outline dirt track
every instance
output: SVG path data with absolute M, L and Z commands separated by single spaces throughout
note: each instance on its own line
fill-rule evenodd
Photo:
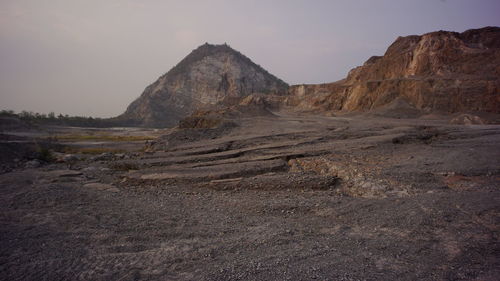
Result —
M 448 126 L 444 121 L 384 119 L 317 117 L 283 115 L 278 117 L 242 120 L 240 126 L 222 137 L 206 140 L 189 139 L 174 146 L 164 146 L 162 151 L 137 155 L 129 159 L 83 160 L 71 165 L 71 172 L 66 164 L 54 164 L 35 169 L 24 169 L 0 175 L 1 244 L 0 251 L 0 276 L 2 280 L 352 280 L 497 280 L 500 275 L 499 235 L 500 205 L 499 176 L 500 126 Z

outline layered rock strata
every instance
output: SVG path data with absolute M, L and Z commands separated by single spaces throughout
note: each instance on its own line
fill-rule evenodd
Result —
M 458 112 L 481 111 L 500 113 L 500 27 L 484 27 L 486 28 L 469 30 L 462 33 L 439 31 L 416 36 L 399 37 L 387 50 L 384 55 L 371 57 L 362 65 L 351 70 L 346 78 L 337 82 L 315 85 L 294 85 L 289 90 L 290 96 L 285 103 L 302 110 L 323 111 L 335 110 L 350 111 L 364 111 L 374 109 L 390 103 L 398 98 L 403 98 L 418 109 L 426 111 Z

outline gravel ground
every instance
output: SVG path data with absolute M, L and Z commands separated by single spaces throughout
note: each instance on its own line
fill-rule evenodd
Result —
M 33 168 L 19 169 L 0 175 L 0 280 L 394 280 L 498 280 L 500 269 L 499 223 L 500 219 L 499 126 L 450 126 L 442 121 L 381 119 L 368 120 L 352 118 L 279 116 L 271 119 L 242 120 L 239 128 L 220 138 L 190 142 L 161 151 L 97 160 L 85 159 L 69 165 L 62 163 Z M 269 170 L 256 167 L 257 161 L 284 162 Z

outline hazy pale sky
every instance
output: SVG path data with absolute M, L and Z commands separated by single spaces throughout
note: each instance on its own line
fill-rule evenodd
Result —
M 141 94 L 144 88 L 170 69 L 196 47 L 206 42 L 220 44 L 225 42 L 289 84 L 331 82 L 343 78 L 351 68 L 360 65 L 372 55 L 381 55 L 397 37 L 440 30 L 462 31 L 472 28 L 500 25 L 500 0 L 374 0 L 286 1 L 216 0 L 204 1 L 114 0 L 0 0 L 0 109 L 26 110 L 101 117 L 110 117 L 122 113 L 128 104 Z

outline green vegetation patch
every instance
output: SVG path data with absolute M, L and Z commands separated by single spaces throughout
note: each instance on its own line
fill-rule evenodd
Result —
M 156 137 L 150 136 L 132 136 L 110 135 L 101 134 L 97 135 L 85 135 L 70 134 L 66 135 L 56 135 L 49 138 L 59 141 L 101 141 L 118 142 L 139 141 L 143 141 L 156 139 Z
M 103 148 L 99 147 L 91 148 L 71 147 L 65 147 L 61 152 L 69 154 L 92 154 L 113 153 L 122 153 L 126 152 L 125 150 L 121 149 Z
M 52 151 L 49 149 L 45 147 L 42 147 L 37 144 L 37 149 L 36 147 L 37 153 L 37 159 L 48 163 L 55 161 L 55 157 Z

